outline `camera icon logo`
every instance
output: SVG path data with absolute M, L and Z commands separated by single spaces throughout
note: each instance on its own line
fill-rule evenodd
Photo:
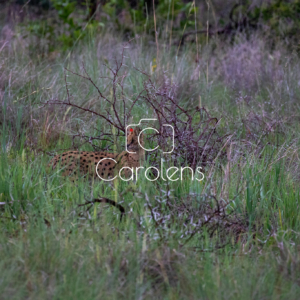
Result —
M 148 127 L 146 128 L 145 128 L 139 133 L 138 140 L 139 146 L 146 151 L 150 152 L 153 151 L 154 151 L 159 148 L 159 145 L 158 145 L 153 149 L 148 149 L 143 147 L 140 142 L 140 136 L 144 131 L 149 130 L 153 130 L 158 133 L 160 133 L 156 128 Z M 131 124 L 126 126 L 126 130 L 125 134 L 127 137 L 128 131 L 129 129 L 135 126 L 140 126 L 142 121 L 155 121 L 158 119 L 140 119 L 139 123 L 137 124 Z M 171 151 L 163 152 L 164 154 L 167 153 L 169 153 L 168 154 L 173 152 L 175 146 L 174 145 L 174 128 L 172 125 L 168 124 L 163 124 L 163 126 L 168 127 L 170 127 L 172 130 L 172 147 Z M 137 153 L 135 152 L 130 152 L 127 148 L 127 143 L 125 140 L 125 148 L 128 153 Z

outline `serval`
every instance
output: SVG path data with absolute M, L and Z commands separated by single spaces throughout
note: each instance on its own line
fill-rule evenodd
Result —
M 62 176 L 68 176 L 72 178 L 78 178 L 78 175 L 87 175 L 88 177 L 101 178 L 105 180 L 108 180 L 116 176 L 123 167 L 125 169 L 121 173 L 123 177 L 124 172 L 127 178 L 131 173 L 129 169 L 131 167 L 135 174 L 134 170 L 143 164 L 145 155 L 143 134 L 140 128 L 138 128 L 128 130 L 127 139 L 127 148 L 128 152 L 124 151 L 118 154 L 102 151 L 95 152 L 87 151 L 68 151 L 55 156 L 48 165 L 54 170 L 59 163 L 63 170 Z M 97 166 L 97 172 L 95 171 Z

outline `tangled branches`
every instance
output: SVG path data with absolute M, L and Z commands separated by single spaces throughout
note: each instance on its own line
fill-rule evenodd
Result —
M 125 57 L 124 53 L 125 49 L 129 47 L 129 42 L 122 48 L 120 60 L 115 59 L 115 68 L 105 65 L 112 77 L 100 76 L 100 80 L 108 80 L 111 94 L 109 95 L 103 90 L 109 90 L 107 87 L 101 89 L 91 77 L 86 69 L 84 64 L 82 64 L 83 75 L 72 71 L 66 68 L 66 71 L 90 83 L 97 92 L 99 101 L 101 101 L 101 111 L 81 105 L 72 100 L 65 75 L 65 84 L 67 95 L 66 100 L 52 99 L 43 104 L 51 104 L 75 108 L 79 111 L 83 112 L 98 118 L 116 129 L 114 136 L 122 136 L 126 131 L 126 127 L 131 119 L 136 117 L 137 111 L 143 110 L 145 114 L 142 118 L 150 118 L 156 120 L 155 124 L 147 122 L 142 124 L 146 126 L 150 126 L 154 129 L 154 133 L 148 134 L 148 140 L 155 141 L 163 151 L 172 154 L 166 158 L 173 162 L 182 161 L 187 162 L 194 170 L 199 163 L 204 167 L 207 163 L 211 163 L 218 156 L 226 135 L 221 136 L 218 132 L 219 119 L 210 116 L 207 110 L 203 107 L 188 107 L 188 104 L 178 96 L 176 83 L 170 83 L 166 72 L 158 73 L 154 81 L 151 75 L 134 67 L 132 71 L 137 72 L 143 79 L 141 90 L 129 98 L 125 92 L 125 83 L 128 75 L 129 69 L 124 63 Z M 101 141 L 106 139 L 108 143 L 108 147 L 112 147 L 115 142 L 111 133 L 101 133 L 97 136 L 86 135 L 81 133 L 73 134 L 73 138 L 78 137 L 86 143 L 90 143 L 93 147 L 95 140 Z M 150 155 L 151 163 L 156 161 L 160 152 L 156 151 Z M 170 141 L 172 138 L 175 143 L 174 148 L 170 150 Z

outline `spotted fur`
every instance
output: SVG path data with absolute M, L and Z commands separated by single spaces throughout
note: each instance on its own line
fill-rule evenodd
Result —
M 60 167 L 63 168 L 62 176 L 78 177 L 78 175 L 87 175 L 90 177 L 98 178 L 96 171 L 96 167 L 98 163 L 97 172 L 103 179 L 113 178 L 119 171 L 123 167 L 137 168 L 143 163 L 145 153 L 138 143 L 138 136 L 140 133 L 140 128 L 136 128 L 129 131 L 127 137 L 127 151 L 136 153 L 128 153 L 126 150 L 118 154 L 102 151 L 95 152 L 85 151 L 68 151 L 55 156 L 48 165 L 54 169 L 60 164 Z M 131 174 L 130 170 L 124 169 L 121 174 L 127 177 Z M 140 144 L 144 146 L 143 135 L 142 133 L 140 136 Z M 104 158 L 110 158 L 115 159 L 116 163 L 114 161 Z M 101 159 L 102 161 L 98 164 Z

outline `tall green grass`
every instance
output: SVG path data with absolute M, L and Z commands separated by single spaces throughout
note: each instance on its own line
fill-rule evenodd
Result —
M 160 58 L 161 68 L 166 70 L 165 76 L 179 86 L 177 95 L 183 107 L 197 106 L 201 95 L 201 105 L 206 107 L 212 115 L 222 119 L 218 129 L 233 136 L 226 149 L 229 159 L 220 158 L 205 168 L 205 179 L 200 183 L 193 182 L 187 177 L 181 182 L 147 181 L 143 175 L 135 182 L 127 183 L 120 181 L 117 188 L 109 184 L 82 178 L 75 184 L 60 175 L 59 170 L 47 170 L 51 151 L 72 147 L 72 136 L 78 128 L 86 135 L 97 135 L 98 130 L 108 132 L 112 127 L 101 120 L 75 110 L 41 104 L 49 99 L 65 99 L 66 95 L 63 66 L 82 74 L 81 60 L 90 75 L 106 95 L 110 95 L 110 81 L 98 77 L 110 75 L 103 63 L 113 66 L 113 56 L 120 48 L 119 40 L 105 36 L 80 45 L 67 57 L 61 57 L 55 63 L 30 57 L 25 52 L 2 50 L 0 58 L 7 64 L 2 77 L 1 104 L 0 210 L 0 293 L 4 299 L 26 299 L 163 299 L 299 299 L 299 241 L 300 221 L 297 210 L 299 206 L 299 180 L 298 169 L 299 125 L 296 121 L 300 110 L 294 98 L 298 91 L 299 62 L 295 57 L 293 64 L 278 63 L 280 79 L 269 78 L 272 74 L 266 68 L 266 80 L 239 91 L 222 70 L 222 58 L 227 61 L 232 46 L 224 44 L 225 51 L 218 47 L 214 54 L 209 51 L 217 45 L 209 45 L 201 51 L 203 62 L 198 65 L 194 62 L 195 49 L 191 47 L 183 48 L 176 57 L 177 49 L 172 49 Z M 151 72 L 150 65 L 156 55 L 156 48 L 152 48 L 142 39 L 127 52 L 128 77 L 124 92 L 129 105 L 131 100 L 141 89 L 144 79 L 132 66 Z M 107 107 L 97 99 L 97 93 L 92 85 L 80 78 L 67 73 L 68 88 L 74 102 L 81 105 L 87 105 L 97 111 L 104 111 Z M 90 208 L 77 206 L 98 197 L 106 197 L 118 201 L 126 210 L 125 218 L 120 222 L 120 213 L 116 208 L 103 204 Z M 141 100 L 133 113 L 135 122 L 144 117 L 151 117 L 152 110 Z M 152 78 L 158 86 L 164 83 L 162 76 L 154 71 Z M 123 150 L 124 139 L 118 138 L 118 149 Z M 92 150 L 91 145 L 85 144 L 81 150 Z M 260 64 L 270 64 L 268 55 Z M 280 118 L 273 130 L 266 130 Z M 95 142 L 97 146 L 104 148 L 107 144 Z M 257 74 L 259 80 L 263 80 L 262 74 Z M 211 222 L 204 222 L 213 215 Z M 209 72 L 203 67 L 209 64 Z

